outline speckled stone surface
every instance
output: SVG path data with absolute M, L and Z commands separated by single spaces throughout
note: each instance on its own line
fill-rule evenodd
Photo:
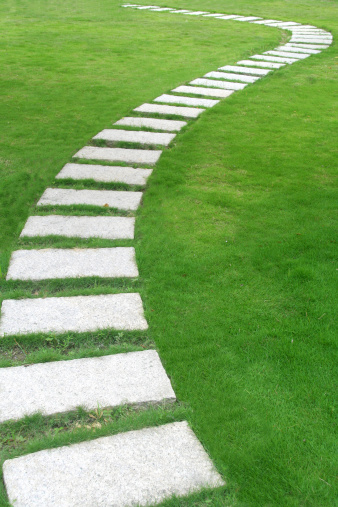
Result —
M 210 87 L 214 87 L 223 89 L 234 90 L 241 90 L 247 86 L 247 84 L 227 81 L 215 80 L 202 78 L 198 78 L 194 80 L 189 83 L 195 85 L 200 85 Z
M 56 205 L 90 205 L 104 207 L 110 207 L 125 210 L 136 210 L 141 202 L 143 192 L 120 191 L 100 190 L 83 190 L 69 189 L 47 188 L 37 204 L 37 206 Z
M 113 129 L 105 129 L 94 137 L 93 139 L 100 139 L 108 141 L 118 141 L 139 143 L 144 144 L 148 144 L 161 145 L 168 146 L 177 134 L 162 133 L 158 133 L 141 131 L 136 131 Z
M 143 312 L 142 301 L 139 294 L 134 293 L 92 296 L 54 297 L 13 300 L 4 300 L 1 307 L 0 328 L 0 336 L 35 333 L 54 333 L 95 331 L 101 329 L 132 330 L 143 330 L 148 328 Z
M 244 60 L 237 62 L 240 65 L 245 65 L 265 68 L 276 69 L 280 68 L 286 65 L 287 64 L 281 63 L 276 63 L 264 61 Z
M 173 92 L 182 93 L 202 95 L 216 97 L 221 98 L 225 98 L 231 95 L 234 92 L 231 90 L 226 90 L 207 88 L 203 87 L 187 86 L 180 86 L 172 90 Z
M 151 113 L 156 113 L 166 115 L 176 115 L 191 118 L 195 118 L 205 111 L 205 109 L 189 107 L 184 107 L 154 104 L 146 103 L 134 109 L 134 111 L 140 112 Z
M 214 71 L 207 73 L 204 77 L 208 78 L 212 78 L 228 80 L 234 80 L 249 83 L 253 83 L 259 79 L 260 79 L 260 77 L 254 76 L 248 76 L 241 74 L 230 73 L 215 71 Z
M 33 216 L 29 217 L 20 235 L 22 237 L 50 236 L 51 235 L 68 237 L 91 238 L 98 238 L 115 240 L 116 239 L 134 239 L 135 218 L 131 217 L 89 216 L 73 216 L 49 215 L 47 216 Z
M 245 74 L 263 76 L 268 74 L 272 71 L 271 70 L 265 69 L 258 69 L 247 67 L 241 66 L 237 66 L 225 65 L 227 66 L 220 67 L 218 70 Z
M 315 44 L 299 43 L 289 43 L 286 45 L 297 48 L 312 49 L 318 50 L 321 49 L 327 49 L 329 46 L 330 45 L 318 44 L 319 45 Z
M 36 250 L 32 249 L 28 250 L 18 250 L 12 253 L 9 267 L 7 275 L 7 279 L 20 280 L 34 280 L 87 277 L 138 277 L 138 271 L 135 260 L 135 251 L 133 247 L 117 247 L 115 248 L 100 248 L 46 249 Z
M 283 57 L 289 58 L 287 57 L 298 59 L 304 59 L 309 57 L 311 55 L 298 53 L 278 50 L 272 50 L 264 52 L 264 54 L 269 55 Z
M 42 451 L 6 461 L 4 465 L 4 479 L 10 501 L 17 507 L 111 507 L 144 506 L 160 502 L 173 495 L 183 496 L 206 487 L 224 486 L 224 482 L 215 469 L 209 457 L 187 423 L 183 421 L 136 431 L 132 431 L 68 446 Z
M 254 55 L 249 58 L 251 58 L 256 60 L 272 62 L 281 63 L 291 64 L 296 62 L 298 60 L 294 58 L 284 58 L 269 56 L 264 54 L 262 55 Z
M 171 131 L 178 131 L 182 128 L 187 125 L 187 122 L 176 120 L 167 120 L 151 118 L 133 117 L 125 117 L 113 124 L 116 125 L 120 125 L 136 127 L 143 127 L 152 128 L 156 130 Z
M 6 368 L 0 368 L 0 422 L 16 419 L 39 412 L 45 415 L 67 412 L 81 406 L 88 410 L 98 408 L 113 407 L 125 404 L 133 404 L 156 403 L 166 400 L 175 401 L 175 395 L 158 355 L 153 349 L 145 351 L 119 354 L 107 356 L 45 363 Z
M 135 149 L 113 148 L 98 147 L 86 146 L 77 152 L 74 157 L 91 160 L 103 160 L 112 162 L 117 161 L 129 163 L 154 165 L 160 157 L 162 152 L 161 150 L 143 150 Z
M 83 164 L 67 163 L 56 177 L 56 179 L 64 179 L 81 180 L 90 179 L 101 182 L 117 182 L 138 185 L 145 185 L 149 176 L 151 175 L 152 171 L 151 169 L 145 169 L 126 167 Z
M 309 54 L 317 54 L 321 53 L 321 50 L 310 49 L 308 48 L 294 47 L 294 45 L 288 44 L 286 44 L 286 45 L 278 47 L 278 50 L 291 52 Z
M 321 44 L 319 43 L 326 44 L 331 44 L 332 42 L 332 38 L 322 37 L 315 37 L 297 36 L 293 36 L 290 40 L 290 42 L 298 42 L 307 43 L 305 42 L 312 43 L 316 43 Z
M 246 17 L 242 17 L 238 19 L 238 21 L 245 22 L 253 21 L 257 20 L 261 20 L 263 18 L 259 17 L 252 16 L 248 16 Z
M 181 104 L 191 106 L 200 106 L 209 108 L 214 106 L 214 105 L 218 104 L 219 100 L 205 99 L 196 98 L 174 95 L 164 94 L 154 99 L 154 102 L 170 103 Z

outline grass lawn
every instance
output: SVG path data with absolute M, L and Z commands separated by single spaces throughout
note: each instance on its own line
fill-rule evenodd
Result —
M 156 424 L 187 419 L 227 482 L 226 488 L 164 503 L 168 507 L 187 505 L 329 506 L 337 504 L 335 448 L 335 420 L 336 341 L 334 331 L 335 261 L 335 161 L 337 154 L 337 123 L 335 117 L 338 59 L 335 44 L 321 54 L 280 70 L 228 98 L 187 127 L 162 156 L 150 180 L 136 220 L 136 242 L 46 238 L 24 241 L 17 238 L 28 216 L 36 213 L 34 206 L 47 186 L 93 188 L 93 181 L 78 185 L 54 180 L 56 174 L 90 138 L 144 102 L 219 67 L 272 48 L 287 37 L 287 32 L 257 25 L 123 9 L 116 0 L 69 2 L 62 0 L 30 0 L 29 4 L 15 0 L 3 0 L 0 6 L 0 96 L 0 299 L 58 295 L 97 294 L 140 291 L 149 324 L 148 333 L 105 332 L 60 336 L 40 335 L 0 339 L 0 367 L 29 363 L 99 355 L 157 347 L 180 404 L 138 412 L 130 408 L 88 413 L 82 411 L 46 418 L 38 416 L 0 425 L 0 466 L 5 459 L 47 448 Z M 140 276 L 137 280 L 84 279 L 35 282 L 5 282 L 10 251 L 21 248 L 80 246 L 135 246 Z M 187 0 L 172 4 L 159 0 L 157 5 L 264 17 L 312 24 L 338 35 L 337 3 L 333 1 Z M 117 214 L 116 210 L 75 207 L 69 211 L 75 214 Z M 0 505 L 7 505 L 5 489 L 0 483 Z M 126 188 L 102 184 L 94 188 Z M 38 214 L 50 214 L 50 208 L 41 209 Z

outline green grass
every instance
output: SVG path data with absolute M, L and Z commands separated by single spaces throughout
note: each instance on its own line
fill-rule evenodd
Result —
M 152 175 L 136 223 L 136 242 L 117 242 L 52 238 L 16 240 L 25 222 L 45 188 L 56 184 L 54 178 L 65 163 L 96 134 L 142 103 L 207 72 L 276 46 L 279 40 L 285 40 L 285 32 L 262 26 L 120 9 L 117 2 L 85 0 L 75 5 L 59 0 L 45 2 L 31 0 L 29 7 L 15 0 L 7 0 L 0 6 L 2 37 L 0 52 L 2 101 L 0 107 L 2 168 L 0 174 L 0 232 L 2 276 L 6 273 L 10 253 L 14 248 L 135 245 L 141 278 L 136 282 L 92 279 L 30 283 L 1 281 L 1 298 L 105 293 L 140 290 L 150 327 L 148 333 L 90 333 L 82 335 L 14 337 L 0 342 L 0 366 L 64 359 L 133 350 L 156 345 L 182 407 L 136 413 L 123 408 L 121 417 L 112 416 L 100 429 L 73 428 L 90 420 L 83 412 L 47 418 L 39 417 L 0 426 L 1 460 L 37 450 L 155 424 L 187 419 L 228 483 L 225 489 L 164 502 L 164 506 L 198 505 L 317 506 L 336 505 L 335 472 L 335 389 L 336 341 L 334 331 L 335 263 L 335 166 L 337 123 L 334 116 L 338 58 L 335 46 L 290 67 L 284 68 L 226 99 L 178 135 L 170 149 L 166 150 Z M 183 0 L 174 5 L 160 0 L 159 5 L 250 15 L 304 22 L 328 29 L 337 37 L 336 2 L 239 0 Z M 73 214 L 96 214 L 96 208 L 72 207 Z M 116 210 L 103 210 L 99 213 L 116 214 Z M 2 488 L 0 498 L 5 506 L 5 494 Z M 70 182 L 56 183 L 65 188 Z

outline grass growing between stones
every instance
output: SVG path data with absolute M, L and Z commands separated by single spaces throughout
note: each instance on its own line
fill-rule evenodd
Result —
M 0 181 L 0 228 L 2 277 L 6 272 L 10 251 L 19 247 L 135 246 L 141 278 L 139 284 L 150 328 L 148 333 L 94 333 L 58 337 L 34 336 L 2 339 L 0 346 L 0 366 L 103 354 L 156 345 L 179 400 L 189 405 L 190 409 L 170 408 L 168 417 L 148 412 L 134 414 L 121 408 L 122 418 L 96 429 L 74 428 L 76 422 L 88 424 L 90 417 L 84 413 L 27 420 L 0 426 L 0 441 L 6 442 L 3 459 L 36 450 L 100 436 L 100 431 L 115 432 L 187 418 L 228 484 L 222 492 L 204 492 L 186 499 L 170 500 L 162 505 L 332 505 L 336 502 L 334 467 L 335 403 L 333 385 L 335 359 L 334 310 L 334 180 L 335 124 L 333 120 L 336 59 L 335 47 L 290 67 L 284 68 L 224 100 L 176 137 L 171 148 L 165 151 L 151 178 L 136 224 L 136 243 L 54 238 L 16 240 L 34 204 L 70 157 L 97 133 L 142 103 L 218 67 L 275 47 L 286 36 L 276 29 L 246 24 L 121 9 L 114 2 L 86 0 L 74 6 L 60 0 L 47 4 L 34 0 L 26 7 L 7 0 L 1 6 L 3 39 L 0 56 L 3 75 L 1 86 L 5 99 L 0 107 L 3 168 Z M 304 22 L 331 30 L 338 37 L 333 2 L 320 3 L 309 0 L 295 2 L 189 0 L 170 6 L 251 15 Z M 1 284 L 2 297 L 29 297 L 34 289 L 46 295 L 113 293 L 120 282 L 85 280 Z M 98 214 L 96 209 L 54 207 L 36 213 Z M 103 208 L 99 214 L 117 213 Z

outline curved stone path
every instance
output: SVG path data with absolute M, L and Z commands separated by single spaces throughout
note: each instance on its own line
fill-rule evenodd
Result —
M 97 439 L 70 446 L 44 451 L 6 461 L 4 465 L 4 478 L 10 501 L 19 507 L 75 506 L 142 505 L 159 502 L 173 494 L 184 495 L 202 488 L 222 486 L 224 482 L 186 422 L 181 422 Z M 182 128 L 187 125 L 186 119 L 194 119 L 232 94 L 252 84 L 276 69 L 299 62 L 326 49 L 332 42 L 332 35 L 323 29 L 290 21 L 266 20 L 258 17 L 126 4 L 127 8 L 259 24 L 289 30 L 293 35 L 288 43 L 232 65 L 225 65 L 136 108 L 132 116 L 122 118 L 114 124 L 114 128 L 101 131 L 93 140 L 142 144 L 145 149 L 86 146 L 74 155 L 75 161 L 66 165 L 56 177 L 59 181 L 92 179 L 98 182 L 117 182 L 132 185 L 144 185 L 161 155 Z M 88 410 L 122 405 L 175 401 L 175 395 L 156 350 L 0 369 L 0 423 L 39 412 L 46 415 L 69 411 L 81 405 Z M 32 333 L 56 333 L 92 331 L 100 329 L 133 330 L 148 329 L 140 294 L 122 293 L 108 295 L 35 298 L 4 301 L 1 309 L 0 336 L 20 335 Z M 134 247 L 123 248 L 18 250 L 12 254 L 7 280 L 35 280 L 76 277 L 138 277 Z M 20 237 L 60 236 L 79 238 L 133 239 L 135 219 L 131 217 L 111 216 L 50 215 L 29 217 Z M 142 191 L 79 190 L 63 188 L 47 188 L 36 206 L 55 206 L 88 205 L 134 211 L 141 203 Z M 105 162 L 116 164 L 123 162 L 133 166 L 105 165 Z M 177 120 L 165 119 L 166 114 L 177 116 Z M 80 163 L 87 160 L 94 164 Z M 149 146 L 162 147 L 155 150 Z

